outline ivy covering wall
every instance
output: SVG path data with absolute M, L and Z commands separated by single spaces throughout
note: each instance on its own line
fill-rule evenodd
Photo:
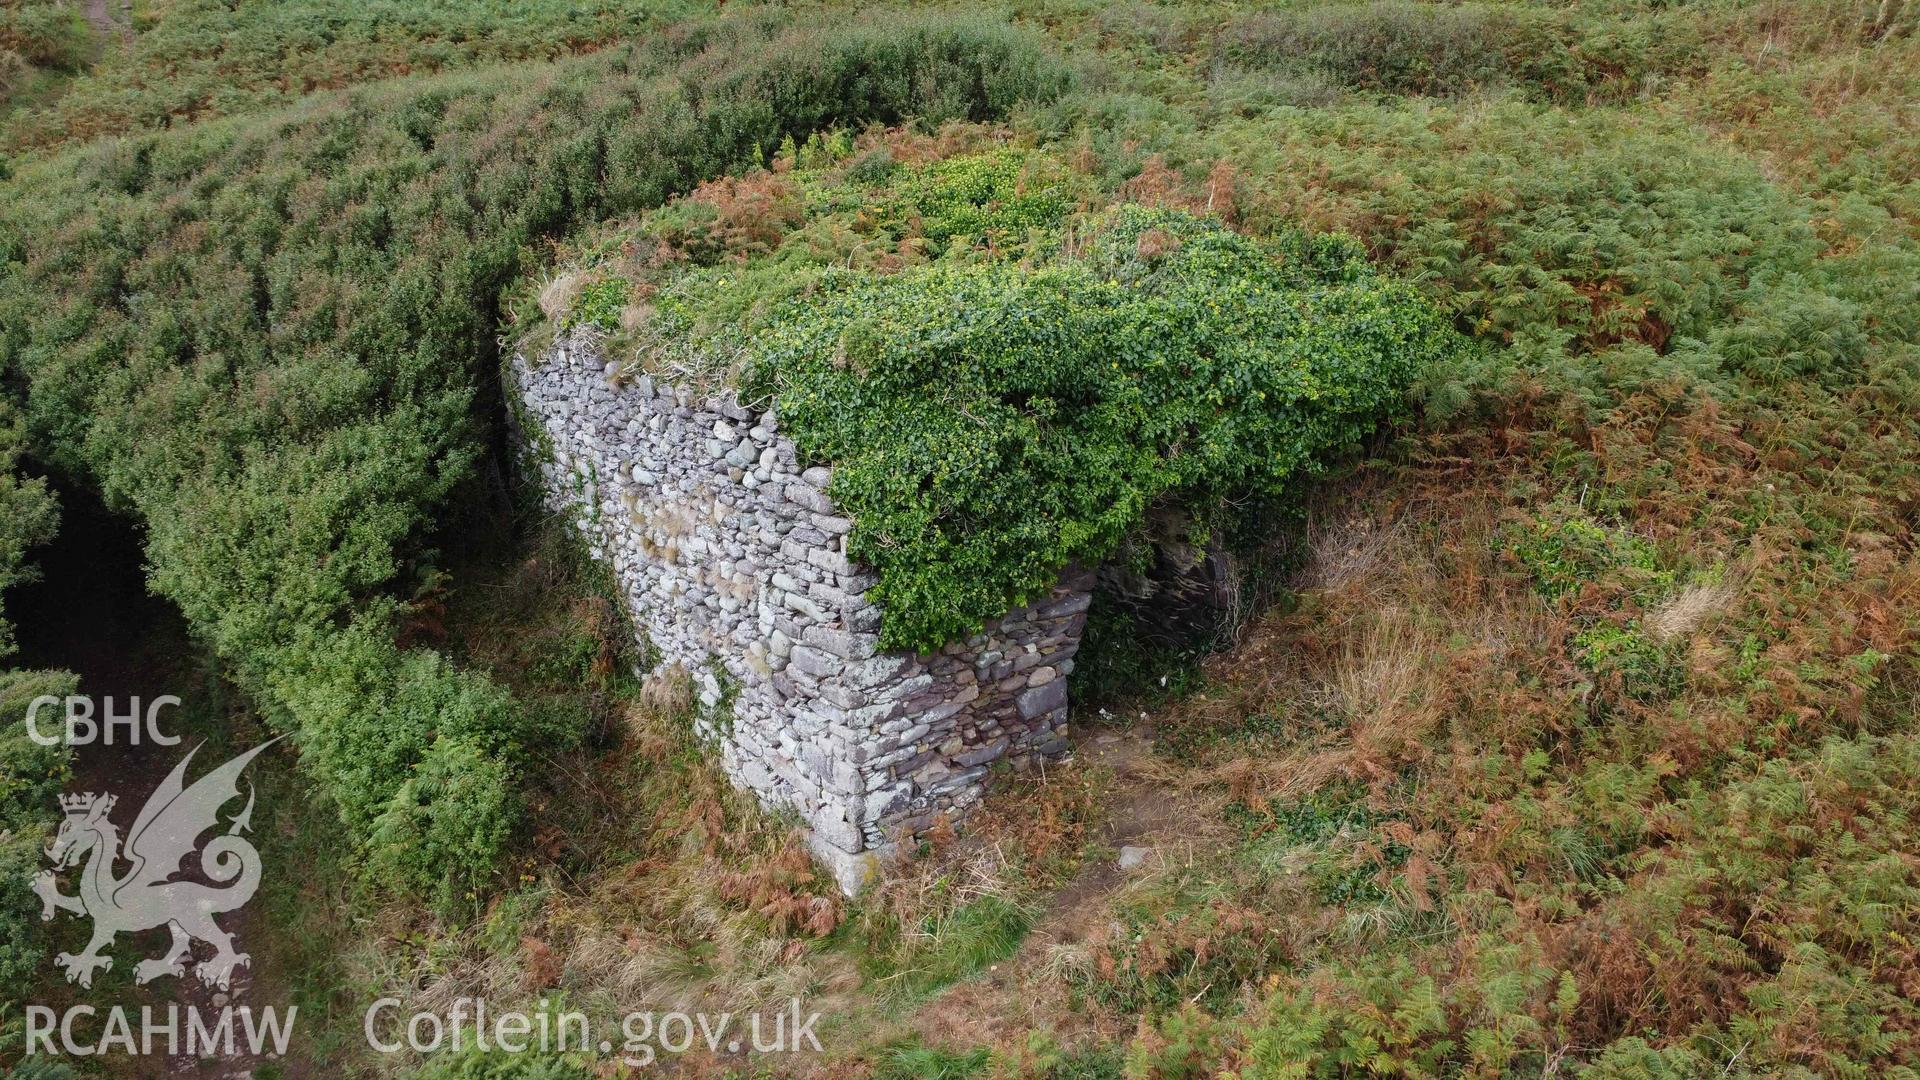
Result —
M 1458 345 L 1450 325 L 1406 285 L 1372 274 L 1355 244 L 1295 236 L 1277 245 L 1262 245 L 1186 212 L 1126 206 L 1092 222 L 1093 240 L 1079 256 L 1033 271 L 1004 262 L 830 278 L 808 302 L 793 304 L 747 346 L 758 380 L 776 392 L 782 414 L 804 452 L 837 466 L 831 493 L 855 522 L 849 552 L 878 571 L 885 644 L 929 651 L 1046 590 L 1070 561 L 1101 562 L 1164 499 L 1211 523 L 1239 498 L 1279 495 L 1333 452 L 1353 449 L 1401 406 L 1413 376 Z
M 1289 230 L 1258 242 L 1188 209 L 1127 204 L 1048 154 L 1003 148 L 901 168 L 880 150 L 863 156 L 824 142 L 792 150 L 757 180 L 708 190 L 639 224 L 639 241 L 604 245 L 622 253 L 588 270 L 569 317 L 635 333 L 636 362 L 678 374 L 724 366 L 754 396 L 772 400 L 803 453 L 836 469 L 830 493 L 854 521 L 849 554 L 878 571 L 884 645 L 930 652 L 1048 589 L 1067 565 L 1108 559 L 1156 508 L 1176 508 L 1206 536 L 1238 504 L 1277 497 L 1400 412 L 1414 377 L 1466 346 L 1447 319 L 1408 284 L 1376 273 L 1353 241 Z

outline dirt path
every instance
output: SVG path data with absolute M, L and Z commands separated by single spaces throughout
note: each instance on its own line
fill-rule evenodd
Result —
M 196 670 L 184 621 L 171 605 L 146 593 L 139 534 L 81 492 L 62 492 L 63 528 L 57 543 L 35 554 L 43 578 L 9 594 L 9 615 L 18 621 L 22 667 L 69 670 L 79 676 L 78 693 L 92 701 L 97 714 L 109 708 L 125 714 L 137 699 L 142 709 L 164 694 L 181 698 L 184 706 L 161 709 L 156 723 L 163 735 L 181 737 L 177 745 L 128 740 L 118 728 L 111 746 L 100 740 L 73 748 L 71 792 L 111 793 L 117 800 L 111 816 L 124 835 L 151 793 L 202 737 L 182 730 L 183 715 L 207 689 L 206 674 Z M 190 963 L 184 975 L 160 978 L 145 986 L 128 985 L 136 962 L 165 953 L 171 939 L 164 928 L 118 937 L 107 951 L 115 962 L 91 992 L 67 986 L 49 969 L 47 994 L 97 1006 L 181 1005 L 196 1008 L 211 1022 L 225 1006 L 271 1005 L 283 1012 L 288 997 L 279 987 L 263 986 L 253 967 L 239 967 L 226 991 L 203 984 Z M 150 1057 L 102 1061 L 116 1075 L 221 1078 L 249 1076 L 268 1059 L 238 1053 L 220 1060 L 170 1055 L 162 1066 Z M 219 915 L 217 925 L 235 936 L 235 949 L 258 955 L 269 941 L 252 906 Z M 221 762 L 227 748 L 211 746 L 195 756 L 188 783 Z M 71 914 L 60 914 L 51 929 L 65 949 L 67 936 L 84 934 Z M 213 946 L 194 942 L 195 961 L 213 956 Z M 223 809 L 222 821 L 240 811 L 238 801 Z M 197 874 L 197 860 L 189 855 L 185 876 Z M 73 870 L 63 875 L 63 891 L 72 891 Z M 248 771 L 279 766 L 263 759 Z
M 1048 898 L 1044 912 L 1012 958 L 989 969 L 983 977 L 953 987 L 921 1009 L 912 1024 L 926 1042 L 937 1045 L 1016 1045 L 1031 1031 L 1046 1029 L 1065 1041 L 1098 1032 L 1103 1019 L 1088 1012 L 1071 1013 L 1065 1007 L 1060 979 L 1063 971 L 1085 960 L 1084 947 L 1106 926 L 1110 900 L 1139 875 L 1151 873 L 1165 860 L 1186 858 L 1199 848 L 1212 846 L 1210 801 L 1179 783 L 1178 768 L 1155 755 L 1152 730 L 1144 725 L 1134 731 L 1085 733 L 1076 740 L 1075 754 L 1081 767 L 1098 766 L 1112 771 L 1106 815 L 1094 838 L 1099 845 L 1118 853 L 1084 863 L 1074 878 Z M 1122 1033 L 1101 1032 L 1109 1038 Z
M 126 0 L 86 0 L 83 9 L 85 18 L 101 35 L 129 39 L 132 35 L 130 14 Z M 115 9 L 119 11 L 119 17 L 114 16 Z
M 177 746 L 89 747 L 76 749 L 71 790 L 111 792 L 119 799 L 111 817 L 125 829 L 154 790 L 195 743 L 190 737 Z M 214 955 L 211 945 L 196 941 L 185 973 L 133 991 L 130 1000 L 106 1004 L 178 1004 L 198 1011 L 211 1024 L 223 1008 L 269 1005 L 284 1013 L 284 996 L 260 985 L 252 964 L 235 969 L 227 989 L 207 985 L 196 976 L 197 965 Z M 222 1078 L 249 1077 L 271 1058 L 244 1052 L 210 1059 L 180 1054 L 167 1056 L 164 1074 L 171 1077 Z M 110 948 L 117 969 L 163 953 L 168 947 L 168 932 L 158 928 L 117 939 Z M 249 906 L 219 916 L 217 924 L 235 937 L 235 948 L 242 952 L 257 951 L 265 931 Z M 108 680 L 91 673 L 82 677 L 81 693 L 100 701 L 109 696 L 121 704 L 140 694 L 132 683 L 114 686 Z M 191 783 L 206 766 L 219 764 L 219 757 L 197 754 L 186 782 Z M 196 877 L 197 868 L 190 865 L 186 878 Z M 147 701 L 161 691 L 149 690 L 144 696 Z M 229 815 L 239 807 L 237 802 L 224 810 Z M 142 1075 L 152 1070 L 136 1069 Z

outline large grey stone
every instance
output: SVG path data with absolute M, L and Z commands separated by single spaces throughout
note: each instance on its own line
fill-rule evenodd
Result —
M 844 666 L 844 661 L 822 650 L 805 645 L 794 645 L 789 654 L 789 660 L 794 667 L 816 677 L 826 677 L 839 674 Z
M 1017 708 L 1022 718 L 1030 721 L 1065 705 L 1067 701 L 1067 682 L 1057 679 L 1040 686 L 1027 689 L 1018 695 Z
M 792 502 L 811 511 L 829 515 L 833 509 L 833 504 L 827 495 L 819 489 L 801 482 L 786 485 L 785 495 Z

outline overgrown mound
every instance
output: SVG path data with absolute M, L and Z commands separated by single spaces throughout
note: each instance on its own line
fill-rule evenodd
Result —
M 653 303 L 630 313 L 641 363 L 697 371 L 729 363 L 752 395 L 772 398 L 803 455 L 837 466 L 831 493 L 855 521 L 849 553 L 878 571 L 884 645 L 930 651 L 1049 588 L 1067 564 L 1108 560 L 1154 511 L 1175 511 L 1204 542 L 1237 506 L 1277 497 L 1336 453 L 1355 447 L 1398 410 L 1414 377 L 1463 344 L 1446 320 L 1407 284 L 1375 274 L 1354 242 L 1292 231 L 1258 242 L 1184 209 L 1119 204 L 1054 159 L 1000 150 L 902 170 L 871 154 L 789 184 L 770 174 L 760 179 L 762 236 L 734 227 L 731 251 L 686 242 L 685 223 L 709 219 L 696 209 L 643 228 L 630 265 L 591 272 L 572 311 L 614 329 L 627 301 Z M 714 264 L 688 269 L 674 254 Z

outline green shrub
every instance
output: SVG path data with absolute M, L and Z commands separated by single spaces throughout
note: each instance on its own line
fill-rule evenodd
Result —
M 1476 4 L 1445 5 L 1404 0 L 1377 0 L 1368 4 L 1338 3 L 1259 13 L 1234 19 L 1220 35 L 1220 51 L 1237 64 L 1326 76 L 1355 89 L 1407 95 L 1448 96 L 1481 89 L 1517 86 L 1536 97 L 1576 103 L 1595 93 L 1618 98 L 1638 92 L 1650 76 L 1695 70 L 1699 65 L 1698 43 L 1688 34 L 1694 23 L 1653 17 L 1579 21 L 1569 15 L 1519 6 Z
M 57 504 L 43 480 L 27 476 L 19 471 L 23 440 L 19 415 L 4 399 L 0 399 L 0 661 L 15 652 L 12 627 L 5 619 L 4 601 L 6 589 L 33 579 L 35 572 L 27 560 L 29 549 L 51 541 L 57 526 L 58 514 Z
M 497 860 L 520 817 L 521 805 L 506 765 L 465 738 L 443 736 L 435 741 L 372 824 L 369 835 L 372 864 L 379 879 L 429 899 L 446 911 L 474 898 L 489 881 Z
M 502 688 L 477 673 L 455 669 L 437 652 L 393 649 L 382 618 L 365 616 L 343 630 L 317 639 L 315 646 L 286 648 L 261 659 L 272 666 L 267 678 L 301 734 L 302 761 L 322 779 L 350 825 L 364 830 L 383 813 L 403 781 L 419 779 L 411 771 L 429 757 L 438 739 L 453 738 L 487 758 L 518 764 L 528 759 L 534 749 L 563 750 L 579 738 L 578 730 L 543 723 L 543 714 L 518 707 Z M 378 698 L 365 695 L 367 686 L 382 689 Z
M 1374 275 L 1353 246 L 1294 234 L 1266 247 L 1182 212 L 1124 208 L 1089 227 L 1094 235 L 1081 255 L 1031 271 L 1002 262 L 933 266 L 887 275 L 835 274 L 746 343 L 756 387 L 777 394 L 782 420 L 806 456 L 836 465 L 831 494 L 855 522 L 848 553 L 880 574 L 872 595 L 884 606 L 883 645 L 928 650 L 973 632 L 986 620 L 1045 592 L 1069 562 L 1101 562 L 1162 500 L 1187 508 L 1207 531 L 1239 497 L 1277 495 L 1320 467 L 1325 456 L 1355 447 L 1396 410 L 1416 372 L 1450 358 L 1460 339 L 1409 287 Z
M 919 233 L 938 253 L 956 241 L 999 249 L 1023 243 L 1034 230 L 1049 230 L 1059 225 L 1073 207 L 1065 168 L 1050 156 L 1012 151 L 948 158 L 911 172 L 892 187 L 890 214 L 897 219 L 917 219 Z
M 1531 577 L 1538 592 L 1552 600 L 1577 595 L 1586 584 L 1608 578 L 1627 581 L 1651 593 L 1672 585 L 1672 574 L 1657 567 L 1657 553 L 1648 541 L 1623 530 L 1603 526 L 1575 509 L 1551 508 L 1525 528 L 1511 527 L 1500 538 Z
M 28 888 L 33 876 L 45 868 L 42 850 L 59 815 L 57 798 L 68 782 L 72 753 L 65 745 L 45 746 L 31 740 L 26 729 L 26 714 L 31 701 L 40 696 L 63 697 L 75 691 L 77 680 L 69 673 L 0 671 L 0 988 L 0 1014 L 36 976 L 44 955 L 40 899 Z M 45 710 L 39 720 L 40 731 L 48 733 L 59 710 Z
M 105 51 L 95 69 L 55 100 L 12 119 L 8 134 L 15 145 L 35 145 L 160 128 L 194 120 L 281 106 L 306 94 L 401 75 L 417 76 L 505 61 L 548 59 L 659 33 L 662 25 L 709 6 L 672 0 L 639 5 L 531 0 L 507 6 L 488 0 L 450 0 L 426 6 L 388 0 L 365 0 L 348 5 L 311 0 L 235 4 L 218 0 L 177 0 L 143 22 L 123 47 Z M 28 0 L 0 11 L 0 49 L 8 46 L 5 19 L 23 23 L 29 39 L 54 55 L 33 62 L 78 67 L 94 38 L 76 4 Z
M 57 795 L 65 788 L 72 753 L 65 745 L 43 746 L 28 737 L 26 712 L 33 699 L 45 695 L 63 697 L 74 692 L 77 681 L 70 674 L 0 669 L 0 988 L 0 1013 L 33 978 L 44 956 L 40 899 L 28 888 L 32 877 L 44 868 L 41 849 L 58 814 Z M 42 480 L 24 477 L 17 470 L 22 439 L 17 416 L 4 400 L 0 400 L 0 602 L 6 589 L 34 576 L 26 560 L 29 549 L 51 539 L 57 522 L 57 506 Z M 0 606 L 0 661 L 14 653 L 13 629 Z M 41 731 L 50 731 L 56 710 L 43 711 Z
M 72 72 L 83 66 L 94 49 L 94 37 L 78 7 L 54 0 L 11 0 L 0 7 L 0 55 L 11 53 L 30 67 Z M 0 103 L 4 103 L 4 94 L 0 92 Z
M 575 325 L 592 326 L 608 332 L 619 329 L 622 310 L 627 306 L 632 284 L 616 276 L 596 280 L 582 287 L 569 314 L 570 324 Z

